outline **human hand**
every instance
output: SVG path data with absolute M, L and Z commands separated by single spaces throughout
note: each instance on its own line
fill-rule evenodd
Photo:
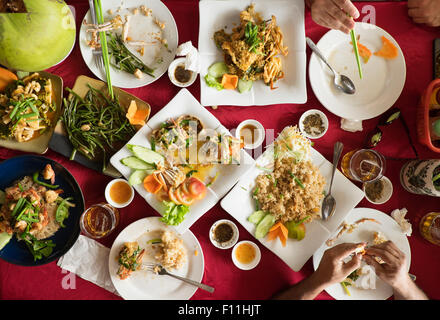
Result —
M 404 253 L 400 250 L 397 247 L 393 242 L 388 241 L 366 249 L 366 253 L 363 257 L 364 261 L 375 268 L 377 276 L 394 288 L 397 289 L 407 285 L 410 280 L 407 270 L 407 262 Z M 374 257 L 380 257 L 385 263 L 380 264 L 376 261 Z
M 435 27 L 440 26 L 440 4 L 439 0 L 408 0 L 408 15 L 412 18 L 415 23 L 422 23 Z
M 350 261 L 345 263 L 343 260 L 351 254 L 355 253 L 356 249 L 367 244 L 363 243 L 357 244 L 351 243 L 343 243 L 325 251 L 318 268 L 315 273 L 322 283 L 324 283 L 328 286 L 333 284 L 342 282 L 349 275 L 355 270 L 359 268 L 361 264 L 361 254 L 355 254 Z
M 348 34 L 350 30 L 354 28 L 355 24 L 352 18 L 357 19 L 360 15 L 357 9 L 350 0 L 308 0 L 307 2 L 311 10 L 311 15 L 313 20 L 318 24 L 325 27 L 332 29 L 336 29 Z

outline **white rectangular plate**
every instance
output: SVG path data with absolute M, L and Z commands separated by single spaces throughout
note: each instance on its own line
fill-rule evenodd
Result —
M 213 0 L 204 0 L 199 3 L 200 18 L 199 41 L 199 50 L 201 58 L 201 71 L 200 75 L 201 87 L 201 102 L 203 106 L 218 105 L 236 105 L 240 106 L 265 105 L 288 103 L 303 103 L 307 102 L 306 81 L 306 56 L 304 18 L 304 0 L 254 0 L 250 1 L 236 0 L 221 1 Z M 254 2 L 256 12 L 260 12 L 265 20 L 274 15 L 284 35 L 284 43 L 288 48 L 289 53 L 286 57 L 282 57 L 283 67 L 285 77 L 276 83 L 277 90 L 272 90 L 261 81 L 255 81 L 252 88 L 249 92 L 242 94 L 235 90 L 223 90 L 219 91 L 206 85 L 204 78 L 210 65 L 215 62 L 223 60 L 223 52 L 216 47 L 213 38 L 214 33 L 223 28 L 227 27 L 226 31 L 231 32 L 233 27 L 239 24 L 239 13 Z
M 332 195 L 336 198 L 337 206 L 334 215 L 327 221 L 315 220 L 306 225 L 306 237 L 301 241 L 294 240 L 289 238 L 285 247 L 283 247 L 280 241 L 268 241 L 264 238 L 259 240 L 266 247 L 278 256 L 295 271 L 299 271 L 307 261 L 314 253 L 329 237 L 337 228 L 354 207 L 361 201 L 364 196 L 363 191 L 356 186 L 338 171 L 336 171 L 332 189 Z M 264 172 L 256 166 L 246 173 L 229 193 L 221 202 L 222 208 L 230 214 L 242 224 L 253 236 L 255 232 L 255 225 L 247 220 L 250 215 L 255 211 L 255 202 L 252 197 L 252 191 L 255 186 L 255 178 Z M 330 181 L 332 164 L 328 161 L 320 154 L 316 150 L 312 149 L 312 162 L 317 166 L 327 182 L 326 192 Z M 257 165 L 262 163 L 265 153 L 256 160 Z
M 121 159 L 132 155 L 126 145 L 131 144 L 138 145 L 150 148 L 151 147 L 149 139 L 152 131 L 160 126 L 160 124 L 172 118 L 177 118 L 182 115 L 193 115 L 199 118 L 204 124 L 205 128 L 214 129 L 220 132 L 225 132 L 225 129 L 218 120 L 197 101 L 188 90 L 182 89 L 172 100 L 149 120 L 133 137 L 129 142 L 110 159 L 110 162 L 127 180 L 132 172 L 132 170 L 121 163 Z M 190 212 L 186 216 L 184 221 L 179 225 L 175 227 L 176 231 L 181 234 L 183 233 L 204 214 L 212 208 L 235 184 L 240 178 L 244 174 L 255 165 L 255 160 L 245 151 L 241 149 L 241 154 L 240 165 L 217 165 L 212 175 L 219 171 L 218 177 L 212 185 L 207 188 L 208 192 L 203 200 L 195 202 L 190 208 Z M 147 192 L 142 185 L 137 185 L 133 187 L 147 202 L 152 207 L 162 216 L 165 208 L 156 198 L 156 196 Z

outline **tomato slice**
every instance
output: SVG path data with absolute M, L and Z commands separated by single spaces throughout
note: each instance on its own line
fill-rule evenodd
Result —
M 178 200 L 179 201 L 184 205 L 190 206 L 195 200 L 194 198 L 190 197 L 184 193 L 180 186 L 176 189 L 175 195 Z
M 194 177 L 191 177 L 188 182 L 188 187 L 189 194 L 197 199 L 201 199 L 205 196 L 206 192 L 206 187 L 204 183 L 198 179 Z
M 168 196 L 170 200 L 174 203 L 178 205 L 182 204 L 176 196 L 176 189 L 172 188 L 170 188 L 168 192 Z

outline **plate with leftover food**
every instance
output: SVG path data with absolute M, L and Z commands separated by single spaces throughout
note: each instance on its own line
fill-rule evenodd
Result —
M 125 3 L 118 0 L 110 0 L 102 2 L 104 24 L 99 26 L 93 25 L 89 9 L 85 16 L 79 34 L 80 50 L 85 62 L 94 75 L 100 79 L 106 81 L 104 68 L 98 68 L 94 60 L 93 50 L 101 50 L 99 32 L 105 32 L 107 40 L 110 62 L 110 72 L 113 86 L 125 88 L 135 88 L 147 85 L 160 78 L 167 70 L 174 58 L 178 43 L 178 33 L 176 23 L 171 13 L 163 2 L 156 0 L 151 0 L 147 2 L 140 0 L 133 0 Z
M 291 126 L 283 129 L 276 139 L 256 161 L 256 165 L 246 173 L 229 193 L 221 202 L 221 206 L 236 219 L 257 239 L 270 250 L 278 256 L 295 271 L 299 271 L 307 261 L 337 227 L 349 213 L 364 197 L 365 193 L 336 170 L 332 191 L 338 205 L 334 215 L 326 221 L 321 221 L 321 207 L 322 201 L 328 191 L 332 169 L 332 164 L 311 147 L 311 141 L 301 134 L 297 126 Z
M 43 72 L 26 73 L 20 79 L 13 73 L 8 72 L 11 76 L 11 81 L 0 90 L 0 147 L 22 151 L 43 154 L 47 151 L 49 142 L 53 134 L 57 122 L 62 113 L 63 82 L 61 77 L 43 71 Z
M 178 233 L 183 233 L 198 219 L 209 210 L 230 190 L 243 174 L 253 166 L 254 160 L 248 153 L 243 150 L 241 141 L 231 135 L 227 129 L 208 111 L 195 99 L 187 89 L 181 89 L 177 95 L 164 107 L 149 120 L 147 124 L 140 129 L 127 144 L 110 159 L 110 163 L 125 177 L 134 188 L 155 210 L 161 214 L 164 222 L 175 227 Z
M 393 242 L 406 256 L 408 269 L 409 272 L 411 261 L 411 252 L 407 236 L 403 233 L 401 228 L 397 222 L 387 214 L 371 208 L 354 208 L 346 218 L 342 224 L 316 252 L 313 257 L 314 270 L 316 270 L 323 255 L 326 250 L 340 243 L 357 243 L 366 242 L 368 246 L 376 245 L 389 240 Z M 340 284 L 334 284 L 325 290 L 333 297 L 338 300 L 383 300 L 387 299 L 393 295 L 393 288 L 387 284 L 375 275 L 374 271 L 363 261 L 361 267 L 356 270 Z M 381 258 L 376 257 L 376 260 Z
M 265 0 L 245 1 L 236 0 L 223 2 L 207 0 L 199 3 L 200 20 L 199 49 L 201 60 L 201 102 L 203 106 L 216 105 L 237 105 L 241 106 L 258 105 L 267 105 L 285 103 L 305 103 L 307 99 L 306 88 L 306 63 L 304 17 L 304 2 L 299 0 L 289 1 L 269 1 Z
M 403 89 L 406 79 L 406 65 L 403 53 L 396 40 L 388 33 L 378 26 L 366 23 L 356 22 L 354 30 L 357 36 L 357 40 L 363 77 L 360 78 L 358 67 L 350 36 L 336 30 L 330 30 L 318 41 L 317 46 L 332 67 L 338 72 L 350 78 L 354 83 L 356 91 L 353 95 L 343 93 L 335 88 L 333 82 L 333 75 L 330 70 L 315 54 L 311 55 L 309 66 L 310 83 L 314 93 L 323 106 L 336 115 L 346 119 L 355 120 L 364 120 L 376 117 L 388 110 L 398 99 Z
M 111 279 L 119 294 L 126 300 L 186 300 L 191 298 L 198 288 L 166 275 L 159 275 L 146 270 L 145 264 L 159 264 L 171 273 L 196 281 L 201 283 L 204 272 L 204 258 L 202 249 L 197 239 L 192 232 L 188 230 L 183 234 L 179 235 L 170 227 L 161 222 L 159 217 L 149 217 L 137 221 L 131 224 L 122 231 L 115 240 L 110 251 L 109 260 L 109 270 Z
M 79 219 L 84 210 L 84 199 L 80 188 L 74 178 L 66 169 L 56 162 L 45 157 L 30 155 L 25 155 L 6 160 L 0 164 L 0 170 L 2 174 L 0 178 L 0 258 L 10 263 L 25 266 L 36 266 L 48 263 L 58 258 L 67 252 L 76 241 L 80 233 Z

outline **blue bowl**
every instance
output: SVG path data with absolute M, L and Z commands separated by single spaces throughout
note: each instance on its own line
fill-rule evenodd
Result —
M 42 172 L 47 163 L 51 165 L 56 175 L 55 183 L 65 192 L 61 195 L 63 198 L 72 197 L 75 207 L 69 208 L 69 217 L 64 222 L 65 227 L 60 229 L 50 238 L 56 246 L 50 256 L 34 261 L 33 255 L 31 254 L 23 241 L 17 241 L 15 234 L 10 242 L 0 251 L 0 258 L 12 264 L 24 266 L 37 266 L 46 264 L 55 260 L 65 254 L 71 248 L 78 238 L 80 233 L 79 220 L 85 208 L 83 194 L 77 182 L 70 172 L 58 163 L 53 160 L 41 156 L 31 155 L 25 155 L 8 159 L 0 163 L 0 189 L 3 190 L 25 176 L 31 176 L 36 172 Z

